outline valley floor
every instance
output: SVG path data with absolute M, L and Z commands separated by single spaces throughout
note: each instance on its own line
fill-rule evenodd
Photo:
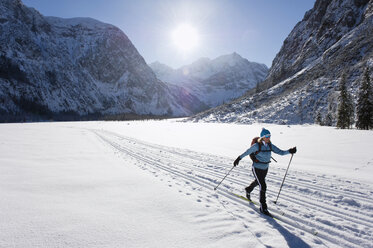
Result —
M 0 247 L 373 247 L 373 181 L 371 177 L 373 170 L 372 144 L 373 131 L 345 130 L 313 126 L 286 126 L 262 124 L 248 125 L 184 123 L 165 121 L 4 124 L 0 125 Z M 243 159 L 215 192 L 214 188 L 232 167 L 233 160 L 247 149 L 253 137 L 258 135 L 262 126 L 268 128 L 272 134 L 272 142 L 284 150 L 296 145 L 299 153 L 295 154 L 277 205 L 272 202 L 277 196 L 290 156 L 274 156 L 279 163 L 271 163 L 267 181 L 269 210 L 278 217 L 274 219 L 259 214 L 257 206 L 241 199 L 233 194 L 243 194 L 245 187 L 254 179 L 251 173 L 249 157 Z M 254 189 L 252 199 L 257 201 L 259 189 Z

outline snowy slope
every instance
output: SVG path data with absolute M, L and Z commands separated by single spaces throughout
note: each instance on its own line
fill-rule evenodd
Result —
M 284 42 L 280 50 L 274 59 L 267 78 L 255 89 L 237 101 L 201 114 L 192 119 L 194 120 L 228 122 L 252 123 L 256 121 L 281 124 L 292 124 L 315 123 L 316 116 L 319 112 L 324 119 L 329 114 L 332 118 L 333 125 L 336 125 L 339 91 L 338 86 L 342 74 L 346 73 L 346 83 L 353 100 L 357 101 L 357 92 L 364 70 L 368 67 L 372 74 L 373 62 L 373 36 L 368 34 L 373 33 L 373 1 L 363 0 L 359 1 L 349 0 L 317 0 L 313 8 L 306 13 L 302 21 L 297 24 Z
M 272 141 L 284 150 L 297 144 L 298 152 L 294 157 L 277 206 L 270 202 L 275 199 L 290 156 L 275 156 L 279 163 L 272 163 L 267 177 L 269 210 L 278 216 L 278 221 L 258 214 L 257 207 L 232 195 L 243 191 L 253 178 L 250 171 L 250 160 L 246 157 L 230 174 L 217 191 L 212 190 L 232 167 L 232 161 L 247 148 L 252 137 L 258 134 L 262 125 L 179 123 L 172 121 L 144 122 L 98 122 L 7 124 L 0 125 L 0 220 L 0 247 L 269 247 L 372 247 L 373 196 L 373 158 L 370 152 L 373 133 L 368 131 L 346 130 L 313 126 L 287 126 L 265 125 L 272 133 Z M 255 188 L 253 199 L 257 199 L 259 191 Z
M 158 79 L 164 82 L 182 87 L 202 101 L 209 107 L 215 107 L 223 103 L 242 96 L 245 92 L 255 87 L 260 82 L 264 80 L 268 72 L 268 68 L 263 64 L 248 61 L 236 53 L 221 56 L 212 60 L 208 58 L 202 58 L 191 64 L 183 66 L 175 70 L 165 65 L 158 62 L 150 64 Z

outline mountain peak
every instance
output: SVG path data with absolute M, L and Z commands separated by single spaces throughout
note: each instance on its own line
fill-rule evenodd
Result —
M 237 59 L 244 59 L 242 56 L 235 52 L 233 52 L 233 53 L 225 55 L 222 56 L 225 56 Z
M 44 18 L 51 24 L 55 26 L 62 27 L 67 27 L 82 26 L 86 27 L 90 29 L 104 29 L 110 27 L 116 27 L 110 24 L 104 23 L 95 19 L 89 17 L 85 17 L 65 18 L 48 16 Z
M 165 64 L 158 61 L 155 61 L 153 62 L 148 65 L 152 68 L 158 67 L 159 68 L 164 68 L 171 69 L 173 68 Z
M 211 61 L 212 64 L 214 64 L 219 67 L 228 66 L 233 67 L 240 63 L 248 63 L 248 61 L 249 60 L 245 59 L 235 52 L 234 53 L 220 56 Z
M 208 58 L 201 58 L 189 65 L 186 65 L 176 70 L 170 70 L 169 67 L 159 63 L 151 63 L 151 67 L 159 79 L 170 84 L 182 86 L 189 92 L 195 95 L 209 107 L 214 107 L 225 102 L 241 96 L 248 90 L 254 87 L 266 77 L 268 70 L 267 66 L 256 63 L 250 62 L 236 53 L 226 55 L 222 55 L 212 60 Z

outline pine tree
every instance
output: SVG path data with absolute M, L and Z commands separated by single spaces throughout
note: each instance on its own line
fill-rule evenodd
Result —
M 348 111 L 348 115 L 349 119 L 348 124 L 349 127 L 347 128 L 352 128 L 353 125 L 355 121 L 355 113 L 354 108 L 355 110 L 353 99 L 351 95 L 352 94 L 347 93 L 348 100 L 347 103 Z
M 319 125 L 323 126 L 324 124 L 322 120 L 322 116 L 320 111 L 319 110 L 316 114 L 315 123 Z
M 357 114 L 357 120 L 356 127 L 360 129 L 364 129 L 367 130 L 373 128 L 373 108 L 372 93 L 372 89 L 370 79 L 369 71 L 368 67 L 367 67 L 362 78 L 359 90 L 356 110 Z
M 256 84 L 255 93 L 260 93 L 260 83 L 258 83 Z
M 325 117 L 324 124 L 324 125 L 328 126 L 332 126 L 333 124 L 333 117 L 331 113 L 329 111 Z
M 340 94 L 338 107 L 337 118 L 337 127 L 343 129 L 349 128 L 352 126 L 353 114 L 353 108 L 352 99 L 346 88 L 346 77 L 344 73 L 343 72 L 340 82 L 339 86 Z
M 303 124 L 304 120 L 303 111 L 303 106 L 302 101 L 303 101 L 302 97 L 300 97 L 298 103 L 298 110 L 297 108 L 298 115 L 300 119 L 300 124 Z

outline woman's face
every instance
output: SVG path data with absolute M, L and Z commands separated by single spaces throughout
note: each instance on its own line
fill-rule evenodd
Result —
M 266 144 L 270 143 L 270 135 L 266 135 L 265 137 L 264 135 L 264 140 Z

